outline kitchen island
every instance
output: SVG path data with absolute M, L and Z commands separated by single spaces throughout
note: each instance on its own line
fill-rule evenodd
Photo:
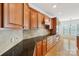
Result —
M 9 50 L 2 54 L 2 56 L 44 56 L 52 47 L 53 49 L 53 47 L 59 40 L 59 36 L 57 35 L 52 35 L 50 36 L 48 31 L 44 29 L 36 29 L 32 30 L 23 30 L 23 40 L 17 44 Z

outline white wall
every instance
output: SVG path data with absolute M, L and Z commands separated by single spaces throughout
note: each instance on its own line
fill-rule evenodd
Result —
M 18 43 L 23 40 L 23 31 L 22 30 L 18 30 L 6 29 L 0 29 L 0 55 L 7 51 L 7 50 L 11 48 Z

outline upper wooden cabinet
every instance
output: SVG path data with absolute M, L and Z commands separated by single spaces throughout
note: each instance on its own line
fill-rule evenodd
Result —
M 29 4 L 24 4 L 24 29 L 30 29 L 30 9 L 28 5 Z
M 23 22 L 23 4 L 21 3 L 14 3 L 16 4 L 12 3 L 8 3 L 10 4 L 4 4 L 4 23 L 8 22 L 7 23 L 6 25 L 5 23 L 5 27 L 20 28 L 22 28 Z
M 22 6 L 24 5 L 17 3 L 19 4 L 9 4 L 9 18 L 10 16 L 9 21 L 10 23 L 18 25 L 22 25 L 22 17 L 23 13 L 22 15 L 23 11 L 23 7 Z
M 45 19 L 49 19 L 50 18 L 45 18 L 45 15 L 41 14 L 43 13 L 38 12 L 34 9 L 30 7 L 29 6 L 27 3 L 21 4 L 23 3 L 4 3 L 3 5 L 3 13 L 1 9 L 2 7 L 0 7 L 0 16 L 1 14 L 0 18 L 0 22 L 1 24 L 1 21 L 3 25 L 0 25 L 0 28 L 2 26 L 10 28 L 18 28 L 31 29 L 42 28 L 43 26 L 43 22 L 44 24 Z M 1 5 L 0 4 L 0 6 L 1 6 Z M 3 20 L 4 21 L 2 21 L 2 20 Z
M 45 25 L 50 25 L 50 18 L 46 16 L 45 16 L 44 20 L 45 18 Z
M 47 38 L 44 38 L 43 43 L 43 54 L 44 56 L 47 52 Z
M 1 10 L 2 12 L 2 7 L 0 3 L 0 27 L 1 27 L 2 15 Z
M 55 17 L 51 19 L 51 24 L 53 29 L 52 33 L 55 34 L 56 34 L 56 31 L 57 21 L 56 17 Z
M 33 9 L 31 9 L 31 29 L 33 29 L 37 28 L 38 24 L 37 26 L 38 22 L 37 24 L 37 20 L 38 14 L 37 16 L 37 11 L 36 11 Z
M 0 3 L 0 28 L 4 27 L 3 26 L 3 3 Z
M 38 27 L 41 28 L 43 27 L 44 17 L 44 15 L 38 12 Z

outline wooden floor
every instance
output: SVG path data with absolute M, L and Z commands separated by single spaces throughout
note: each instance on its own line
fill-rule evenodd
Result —
M 77 48 L 76 42 L 76 38 L 73 38 L 69 36 L 70 37 L 63 38 L 61 37 L 59 42 L 45 55 L 48 56 L 78 56 L 79 54 L 79 52 Z

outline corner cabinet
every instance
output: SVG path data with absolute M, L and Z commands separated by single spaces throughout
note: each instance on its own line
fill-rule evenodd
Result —
M 4 4 L 4 27 L 17 28 L 22 28 L 23 24 L 23 4 L 17 3 L 13 4 L 15 3 L 11 3 L 7 4 Z

